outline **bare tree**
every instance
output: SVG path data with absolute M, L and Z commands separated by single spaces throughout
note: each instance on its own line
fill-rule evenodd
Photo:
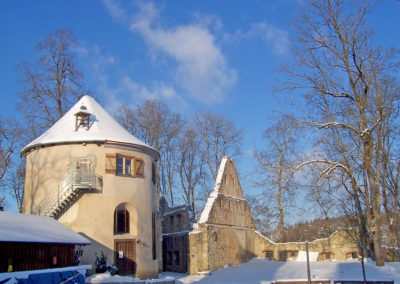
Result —
M 16 150 L 18 143 L 18 134 L 19 130 L 14 120 L 10 119 L 4 119 L 0 118 L 0 182 L 5 175 L 7 170 L 11 163 L 12 154 Z
M 219 114 L 208 112 L 202 112 L 193 117 L 195 130 L 198 131 L 201 142 L 201 154 L 206 165 L 214 181 L 216 180 L 218 168 L 224 156 L 237 157 L 240 153 L 240 145 L 242 138 L 242 130 L 236 127 L 233 121 Z
M 276 202 L 276 206 L 271 207 L 276 209 L 276 214 L 278 221 L 279 241 L 283 241 L 284 237 L 284 221 L 285 211 L 290 205 L 294 195 L 293 178 L 294 156 L 296 148 L 296 136 L 297 128 L 294 120 L 290 117 L 280 117 L 274 125 L 265 130 L 263 137 L 266 141 L 265 147 L 261 150 L 254 153 L 259 165 L 258 170 L 263 178 L 260 179 L 262 187 L 267 191 L 272 191 Z M 272 202 L 269 202 L 270 207 Z
M 18 159 L 18 153 L 21 145 L 20 140 L 22 130 L 18 124 L 15 119 L 7 118 L 6 119 L 0 118 L 0 187 L 5 193 L 0 193 L 0 203 L 4 202 L 6 192 L 9 188 L 9 176 L 15 165 L 15 160 Z
M 157 199 L 162 195 L 170 194 L 173 198 L 172 192 L 176 165 L 180 154 L 175 154 L 179 135 L 183 124 L 180 115 L 169 110 L 168 106 L 163 102 L 159 100 L 145 100 L 143 103 L 132 108 L 126 105 L 121 105 L 118 109 L 116 115 L 116 119 L 131 133 L 159 152 L 162 158 L 158 162 L 156 168 L 157 194 Z
M 203 163 L 200 156 L 200 141 L 198 135 L 194 129 L 189 126 L 184 131 L 179 143 L 179 151 L 181 154 L 178 165 L 178 170 L 183 193 L 183 197 L 186 203 L 190 204 L 194 219 L 196 216 L 196 189 L 203 174 Z
M 18 93 L 19 99 L 18 106 L 19 110 L 25 117 L 25 122 L 31 127 L 26 127 L 31 131 L 29 139 L 36 137 L 49 127 L 55 123 L 83 93 L 81 79 L 82 81 L 82 75 L 76 67 L 74 55 L 72 51 L 77 45 L 72 32 L 64 29 L 60 29 L 48 34 L 44 40 L 36 46 L 40 56 L 33 65 L 24 61 L 18 68 L 21 75 L 22 90 Z
M 306 10 L 296 21 L 293 45 L 296 61 L 283 69 L 287 76 L 282 86 L 288 90 L 304 91 L 305 105 L 310 108 L 303 120 L 309 126 L 319 130 L 320 134 L 319 145 L 324 151 L 325 156 L 311 159 L 301 164 L 298 168 L 308 164 L 319 163 L 325 167 L 320 174 L 327 176 L 337 173 L 344 177 L 358 213 L 366 213 L 368 230 L 373 231 L 374 253 L 378 267 L 384 265 L 383 248 L 382 250 L 381 195 L 382 190 L 380 165 L 381 155 L 382 124 L 387 119 L 394 102 L 398 102 L 398 97 L 393 86 L 395 82 L 388 77 L 397 63 L 393 61 L 392 53 L 376 47 L 372 41 L 372 34 L 366 23 L 366 18 L 372 6 L 366 1 L 321 0 L 310 0 Z

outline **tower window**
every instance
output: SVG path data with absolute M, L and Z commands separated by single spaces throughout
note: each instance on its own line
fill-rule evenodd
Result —
M 114 215 L 114 234 L 119 234 L 128 233 L 130 232 L 130 228 L 129 224 L 130 220 L 129 215 L 129 211 L 126 209 L 124 204 L 118 206 L 115 210 Z
M 143 160 L 136 158 L 118 154 L 107 154 L 106 157 L 105 170 L 107 174 L 114 174 L 122 176 L 126 176 L 143 177 Z

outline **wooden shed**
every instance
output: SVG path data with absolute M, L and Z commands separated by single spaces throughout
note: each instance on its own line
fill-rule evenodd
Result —
M 52 218 L 43 216 L 28 215 L 9 212 L 0 212 L 0 272 L 22 271 L 27 270 L 34 270 L 74 266 L 74 254 L 76 245 L 87 245 L 91 243 L 82 236 L 74 232 Z

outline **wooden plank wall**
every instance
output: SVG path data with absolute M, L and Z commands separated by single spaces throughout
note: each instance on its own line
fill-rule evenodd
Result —
M 7 272 L 10 259 L 12 260 L 13 271 L 19 271 L 32 270 L 61 267 L 72 266 L 74 265 L 74 253 L 75 245 L 71 244 L 54 244 L 32 243 L 2 242 L 0 242 L 0 272 Z

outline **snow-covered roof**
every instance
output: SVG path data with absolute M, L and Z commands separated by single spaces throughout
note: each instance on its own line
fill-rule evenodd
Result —
M 81 98 L 67 113 L 50 128 L 47 131 L 24 147 L 23 152 L 24 153 L 35 147 L 56 144 L 72 143 L 95 142 L 104 142 L 108 141 L 113 142 L 125 143 L 133 145 L 150 149 L 155 153 L 157 157 L 159 156 L 158 152 L 131 134 L 115 120 L 107 112 L 96 100 L 91 97 L 86 95 Z M 82 105 L 87 109 L 84 111 L 90 113 L 90 117 L 89 130 L 84 127 L 80 127 L 76 130 L 75 128 L 76 120 L 75 114 L 82 111 Z
M 50 217 L 34 215 L 28 215 L 10 212 L 0 212 L 0 242 L 19 242 L 42 243 L 53 243 L 76 244 L 91 244 L 87 239 L 66 227 L 54 219 Z

